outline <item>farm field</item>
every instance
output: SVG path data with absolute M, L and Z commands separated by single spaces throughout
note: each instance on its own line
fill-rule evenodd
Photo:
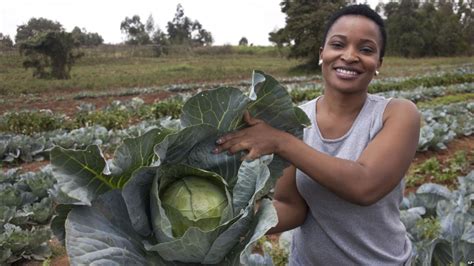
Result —
M 285 86 L 295 105 L 311 99 L 322 93 L 321 78 L 317 73 L 306 73 L 296 67 L 303 61 L 292 59 L 286 59 L 281 51 L 267 47 L 257 47 L 247 50 L 233 47 L 221 52 L 155 58 L 135 55 L 127 50 L 113 51 L 89 50 L 72 70 L 72 79 L 64 81 L 34 79 L 21 65 L 21 58 L 13 52 L 0 53 L 0 158 L 3 172 L 0 176 L 0 186 L 10 193 L 0 192 L 0 198 L 11 199 L 11 195 L 35 195 L 34 199 L 23 205 L 13 199 L 10 203 L 12 213 L 0 208 L 0 224 L 12 224 L 11 231 L 0 235 L 0 244 L 9 247 L 9 251 L 0 252 L 0 263 L 15 260 L 15 265 L 42 265 L 34 259 L 46 259 L 45 265 L 67 265 L 67 256 L 56 238 L 52 237 L 49 227 L 56 203 L 51 192 L 55 182 L 49 170 L 49 152 L 56 145 L 71 149 L 83 149 L 92 144 L 100 145 L 106 159 L 113 158 L 115 149 L 127 138 L 141 136 L 150 129 L 158 127 L 177 127 L 179 115 L 184 102 L 198 92 L 224 86 L 235 87 L 246 92 L 250 86 L 252 70 L 259 69 L 274 77 Z M 405 179 L 407 202 L 410 193 L 414 194 L 424 184 L 435 183 L 454 191 L 464 184 L 458 177 L 465 176 L 474 179 L 474 61 L 472 57 L 410 59 L 386 57 L 380 74 L 369 88 L 370 92 L 389 97 L 403 97 L 416 103 L 423 117 L 420 141 L 415 159 Z M 421 231 L 417 244 L 422 245 L 437 237 L 439 230 L 439 221 L 432 217 L 417 224 Z M 267 240 L 275 247 L 268 251 L 277 265 L 285 265 L 285 247 L 273 236 L 259 241 L 262 246 Z M 405 208 L 417 206 L 412 201 Z

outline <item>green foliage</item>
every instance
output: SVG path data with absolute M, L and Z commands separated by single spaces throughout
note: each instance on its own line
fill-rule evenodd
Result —
M 319 56 L 319 47 L 323 46 L 322 42 L 324 31 L 324 26 L 328 18 L 332 13 L 345 5 L 347 1 L 324 1 L 314 0 L 310 1 L 302 0 L 282 0 L 281 5 L 282 12 L 286 14 L 286 26 L 283 28 L 271 33 L 269 40 L 280 47 L 287 46 L 291 47 L 289 56 L 297 58 L 306 58 L 310 61 L 310 66 L 316 67 Z
M 73 49 L 77 47 L 77 46 L 71 33 L 61 32 L 47 32 L 38 35 L 20 44 L 20 53 L 26 57 L 22 64 L 26 68 L 34 67 L 33 76 L 42 78 L 69 79 L 72 66 L 79 57 L 83 56 L 83 53 L 74 53 Z M 46 68 L 51 68 L 50 72 L 46 72 Z
M 147 44 L 151 43 L 150 38 L 150 37 L 145 30 L 145 26 L 140 20 L 140 16 L 136 15 L 135 14 L 132 18 L 126 17 L 121 23 L 120 28 L 123 33 L 127 34 L 127 36 L 128 40 L 126 41 L 128 44 L 139 45 Z
M 75 118 L 75 126 L 80 127 L 86 127 L 94 125 L 99 125 L 103 126 L 108 129 L 121 129 L 128 125 L 130 118 L 130 114 L 127 110 L 121 109 L 115 109 L 106 111 L 104 110 L 99 110 L 90 112 L 84 111 L 78 113 Z
M 321 91 L 319 90 L 314 90 L 308 89 L 306 90 L 292 90 L 290 93 L 291 99 L 292 97 L 293 102 L 297 103 L 314 99 L 318 96 L 321 95 Z
M 415 167 L 406 177 L 406 184 L 408 188 L 422 184 L 426 180 L 442 184 L 446 183 L 450 186 L 457 184 L 457 177 L 467 172 L 469 168 L 469 163 L 472 156 L 467 152 L 463 150 L 457 151 L 445 161 L 441 162 L 435 157 L 430 158 Z
M 460 83 L 467 83 L 474 82 L 474 74 L 470 73 L 448 73 L 443 75 L 437 76 L 433 76 L 417 78 L 412 78 L 399 82 L 399 81 L 391 83 L 373 83 L 369 85 L 369 92 L 374 93 L 393 90 L 409 90 L 414 88 L 424 86 L 422 87 L 445 86 Z
M 2 204 L 0 208 L 0 265 L 9 264 L 23 258 L 41 260 L 46 258 L 51 255 L 47 242 L 51 237 L 51 233 L 48 224 L 53 214 L 53 203 L 49 193 L 55 182 L 50 171 L 46 170 L 36 173 L 29 172 L 21 175 L 17 170 L 12 170 L 8 172 L 0 172 L 0 200 Z
M 248 39 L 246 37 L 242 37 L 239 41 L 238 45 L 241 46 L 248 46 Z
M 462 94 L 458 94 L 448 95 L 444 96 L 435 98 L 429 101 L 419 103 L 419 104 L 416 105 L 421 108 L 425 107 L 429 107 L 443 105 L 447 105 L 453 103 L 462 102 L 466 102 L 474 100 L 474 93 L 460 93 Z
M 12 48 L 13 46 L 13 42 L 10 37 L 9 35 L 3 35 L 1 32 L 0 34 L 0 49 L 5 48 Z
M 439 237 L 441 229 L 440 221 L 437 218 L 433 217 L 427 217 L 429 218 L 424 218 L 417 221 L 416 224 L 416 228 L 419 232 L 419 236 L 424 240 L 432 240 L 438 237 Z
M 34 133 L 46 131 L 51 131 L 60 128 L 64 126 L 64 117 L 55 115 L 51 111 L 45 110 L 38 111 L 32 111 L 10 112 L 4 114 L 0 119 L 0 131 L 9 132 L 20 134 L 30 135 Z
M 50 20 L 41 17 L 39 18 L 31 18 L 26 25 L 24 24 L 17 27 L 17 33 L 15 37 L 15 43 L 20 44 L 18 43 L 24 42 L 37 35 L 43 33 L 52 31 L 59 32 L 64 31 L 62 25 L 58 22 L 54 22 Z
M 268 194 L 287 164 L 278 157 L 264 157 L 248 162 L 240 160 L 241 154 L 214 154 L 210 152 L 221 135 L 245 126 L 241 116 L 245 110 L 280 130 L 291 132 L 297 137 L 301 137 L 305 126 L 309 124 L 309 120 L 301 110 L 294 106 L 284 88 L 272 77 L 256 71 L 251 82 L 255 85 L 256 99 L 252 100 L 237 88 L 227 87 L 204 91 L 190 98 L 183 107 L 181 119 L 181 129 L 177 131 L 155 128 L 136 138 L 129 138 L 115 151 L 115 158 L 107 162 L 99 148 L 95 144 L 84 150 L 67 150 L 57 147 L 51 151 L 51 161 L 59 189 L 66 194 L 63 204 L 75 203 L 68 215 L 65 225 L 70 264 L 98 263 L 106 259 L 115 263 L 146 265 L 174 265 L 181 263 L 232 265 L 254 265 L 251 252 L 254 243 L 277 223 L 277 215 L 270 200 L 263 198 Z M 172 185 L 191 176 L 208 179 L 225 193 L 226 205 L 216 226 L 202 230 L 194 226 L 188 227 L 183 235 L 172 233 L 175 223 L 188 222 L 184 219 L 178 219 L 183 207 L 181 203 L 174 206 L 180 213 L 168 209 L 163 212 L 164 204 L 170 204 L 169 198 L 176 194 Z M 223 202 L 221 197 L 208 207 L 199 200 L 198 209 L 194 198 L 189 195 L 184 196 L 192 201 L 193 209 L 205 211 Z M 193 182 L 196 187 L 191 189 L 193 195 L 211 193 L 214 189 L 204 191 L 203 184 L 209 185 L 208 181 L 200 183 Z M 255 212 L 255 203 L 262 198 L 259 209 Z M 84 245 L 69 244 L 79 239 Z M 103 171 L 106 165 L 110 166 L 110 171 Z M 93 245 L 99 241 L 102 245 Z M 195 189 L 204 193 L 196 193 Z
M 153 106 L 152 111 L 155 117 L 155 118 L 159 118 L 169 116 L 176 119 L 180 116 L 184 103 L 183 99 L 179 97 L 175 97 L 167 99 L 166 99 L 157 103 Z
M 75 40 L 77 42 L 82 46 L 95 46 L 99 45 L 103 43 L 103 38 L 97 33 L 91 33 L 87 32 L 83 27 L 82 31 L 79 27 L 76 26 L 71 32 L 72 36 Z
M 433 3 L 426 3 L 422 5 L 410 0 L 404 0 L 399 3 L 392 2 L 385 5 L 386 24 L 387 34 L 389 36 L 387 49 L 390 54 L 408 57 L 437 56 L 451 56 L 457 54 L 469 54 L 469 40 L 473 38 L 468 35 L 474 26 L 472 15 L 467 3 L 457 3 L 457 4 L 447 2 Z M 456 9 L 452 6 L 456 4 Z M 459 13 L 454 13 L 455 9 Z
M 211 45 L 213 41 L 212 34 L 203 28 L 200 22 L 196 20 L 194 22 L 188 17 L 184 15 L 184 10 L 181 4 L 178 4 L 177 6 L 175 15 L 172 21 L 168 22 L 167 26 L 168 40 L 171 45 L 183 45 L 198 46 Z

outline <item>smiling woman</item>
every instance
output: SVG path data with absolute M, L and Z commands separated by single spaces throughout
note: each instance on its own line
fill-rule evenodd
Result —
M 244 117 L 250 127 L 220 138 L 215 153 L 227 150 L 231 153 L 247 150 L 246 159 L 253 159 L 265 154 L 275 153 L 291 162 L 291 166 L 286 169 L 276 185 L 273 203 L 277 211 L 279 222 L 269 233 L 276 233 L 295 228 L 289 265 L 405 265 L 410 263 L 412 248 L 404 226 L 400 220 L 399 206 L 403 196 L 403 177 L 413 159 L 419 138 L 420 116 L 414 104 L 406 100 L 390 99 L 368 94 L 368 85 L 382 65 L 386 40 L 383 21 L 378 14 L 365 5 L 353 5 L 341 9 L 329 19 L 324 36 L 324 46 L 320 48 L 320 63 L 324 80 L 324 94 L 301 106 L 310 119 L 313 126 L 304 130 L 303 141 L 284 132 L 274 129 L 262 121 L 253 118 L 247 113 Z

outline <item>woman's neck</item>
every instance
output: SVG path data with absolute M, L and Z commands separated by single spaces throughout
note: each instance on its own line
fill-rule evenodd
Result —
M 336 116 L 355 116 L 359 113 L 363 106 L 367 97 L 367 91 L 362 91 L 359 93 L 342 93 L 337 91 L 331 90 L 325 90 L 323 95 L 319 102 L 320 102 L 320 106 L 324 111 Z

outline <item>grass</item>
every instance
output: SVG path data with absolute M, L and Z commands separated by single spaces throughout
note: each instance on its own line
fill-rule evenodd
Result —
M 458 150 L 452 155 L 442 160 L 434 156 L 426 160 L 421 163 L 412 165 L 405 179 L 407 188 L 413 187 L 417 187 L 426 182 L 432 182 L 446 185 L 449 187 L 453 187 L 457 185 L 457 177 L 466 174 L 469 170 L 471 160 L 472 161 L 474 154 L 472 151 Z
M 434 98 L 430 100 L 417 103 L 418 108 L 430 108 L 434 106 L 447 105 L 453 103 L 464 102 L 473 101 L 474 99 L 474 93 L 459 93 L 461 94 L 444 95 L 446 96 L 438 97 Z
M 100 47 L 85 50 L 85 54 L 71 70 L 71 80 L 40 80 L 32 77 L 32 70 L 25 70 L 22 66 L 22 59 L 16 51 L 0 53 L 0 95 L 12 95 L 61 91 L 66 93 L 72 91 L 96 91 L 113 90 L 118 88 L 151 87 L 165 86 L 170 84 L 218 82 L 249 80 L 252 70 L 259 69 L 277 77 L 301 76 L 307 73 L 295 71 L 296 67 L 302 64 L 305 60 L 287 59 L 285 50 L 279 50 L 274 47 L 212 47 L 204 49 L 161 57 L 152 57 L 150 52 L 146 54 L 148 47 Z M 409 76 L 440 71 L 448 71 L 473 62 L 472 58 L 463 57 L 410 59 L 386 57 L 379 78 L 390 77 Z
M 276 76 L 290 76 L 289 71 L 303 61 L 299 60 L 290 60 L 280 56 L 271 56 L 265 53 L 247 54 L 231 54 L 187 56 L 173 56 L 160 58 L 152 57 L 121 57 L 112 53 L 108 56 L 104 55 L 100 56 L 89 54 L 78 61 L 76 65 L 72 68 L 70 80 L 40 80 L 32 77 L 32 70 L 23 69 L 20 56 L 15 54 L 0 55 L 0 95 L 11 95 L 19 93 L 34 93 L 49 92 L 59 90 L 63 91 L 80 90 L 99 90 L 121 88 L 161 86 L 171 84 L 217 82 L 244 80 L 249 80 L 252 70 L 259 69 Z

